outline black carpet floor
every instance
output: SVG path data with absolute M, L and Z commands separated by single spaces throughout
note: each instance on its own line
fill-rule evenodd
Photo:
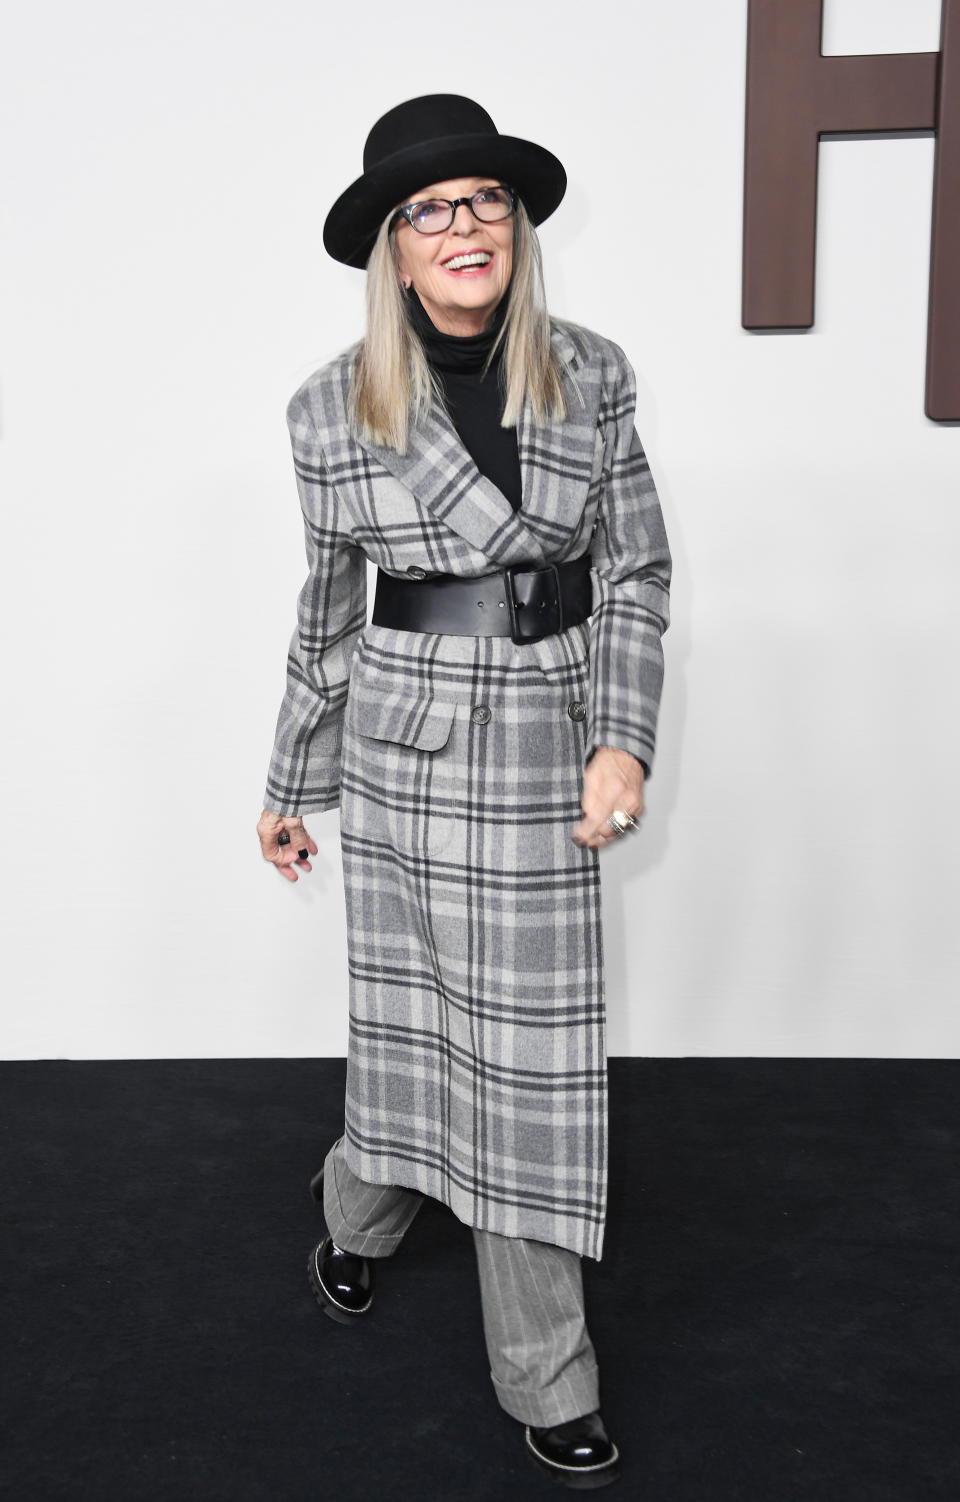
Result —
M 310 1296 L 305 1262 L 323 1227 L 306 1185 L 342 1124 L 344 1061 L 15 1062 L 0 1066 L 5 1184 L 2 1204 L 4 1292 L 1 1496 L 19 1501 L 162 1499 L 299 1502 L 474 1502 L 564 1495 L 525 1460 L 521 1426 L 500 1411 L 488 1379 L 471 1233 L 442 1207 L 428 1202 L 395 1258 L 378 1265 L 377 1305 L 364 1323 L 347 1330 L 324 1317 Z M 603 1263 L 584 1262 L 590 1328 L 600 1361 L 604 1415 L 624 1454 L 624 1478 L 608 1495 L 654 1502 L 919 1502 L 960 1498 L 959 1067 L 950 1061 L 717 1059 L 611 1060 L 611 1204 Z

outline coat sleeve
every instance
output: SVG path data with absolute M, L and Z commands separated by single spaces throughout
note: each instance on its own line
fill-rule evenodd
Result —
M 633 369 L 617 347 L 618 373 L 605 400 L 606 416 L 601 418 L 606 434 L 605 477 L 591 549 L 594 569 L 594 606 L 590 628 L 590 683 L 585 764 L 600 745 L 607 745 L 630 752 L 651 770 L 663 676 L 662 636 L 668 625 L 671 558 L 659 500 L 646 456 L 634 425 L 636 390 Z
M 342 722 L 353 652 L 359 635 L 366 623 L 366 557 L 341 528 L 339 501 L 325 465 L 312 415 L 298 392 L 286 409 L 303 520 L 309 573 L 298 597 L 297 626 L 291 638 L 287 660 L 286 688 L 280 708 L 264 798 L 264 808 L 280 814 L 297 815 L 330 809 L 339 803 Z

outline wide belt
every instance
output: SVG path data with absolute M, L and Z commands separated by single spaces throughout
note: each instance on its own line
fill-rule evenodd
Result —
M 540 566 L 528 563 L 514 564 L 492 573 L 471 577 L 432 573 L 412 578 L 396 577 L 379 569 L 371 624 L 395 629 L 465 636 L 506 636 L 518 644 L 534 642 L 586 621 L 592 610 L 591 560 L 589 552 L 570 562 Z

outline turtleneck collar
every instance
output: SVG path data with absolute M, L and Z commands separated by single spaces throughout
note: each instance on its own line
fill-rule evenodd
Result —
M 429 363 L 438 370 L 456 373 L 473 373 L 482 371 L 506 315 L 507 294 L 499 303 L 487 328 L 477 335 L 461 336 L 442 333 L 433 323 L 412 287 L 407 294 L 412 321 L 424 347 Z M 494 359 L 494 366 L 500 360 L 502 345 Z

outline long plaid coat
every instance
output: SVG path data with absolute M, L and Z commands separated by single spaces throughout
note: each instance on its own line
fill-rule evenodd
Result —
M 406 456 L 354 438 L 347 428 L 350 353 L 317 371 L 291 399 L 288 413 L 310 570 L 300 598 L 263 806 L 282 814 L 307 814 L 339 805 L 348 926 L 350 1011 L 344 1150 L 351 1169 L 368 1182 L 405 1185 L 442 1200 L 467 1224 L 508 1235 L 536 1238 L 600 1258 L 606 1209 L 607 1131 L 605 1030 L 598 856 L 574 844 L 584 764 L 601 743 L 625 749 L 651 765 L 662 677 L 661 636 L 667 625 L 670 555 L 655 487 L 634 425 L 635 385 L 629 364 L 619 347 L 582 327 L 554 323 L 553 340 L 572 374 L 565 421 L 536 428 L 527 409 L 518 427 L 523 499 L 520 512 L 476 469 L 445 412 L 436 407 L 413 433 Z M 366 625 L 366 559 L 397 575 L 436 571 L 472 577 L 512 563 L 571 560 L 591 549 L 595 606 L 590 621 L 536 643 L 399 631 Z

